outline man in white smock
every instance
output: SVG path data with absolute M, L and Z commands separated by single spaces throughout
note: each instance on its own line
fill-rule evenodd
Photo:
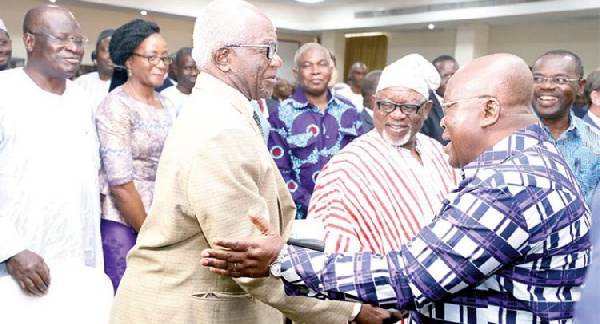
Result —
M 24 43 L 28 58 L 26 67 L 0 72 L 0 87 L 3 91 L 0 107 L 0 299 L 3 321 L 23 323 L 31 323 L 41 320 L 48 323 L 69 323 L 102 321 L 106 323 L 112 295 L 109 281 L 102 273 L 102 255 L 99 226 L 98 145 L 93 120 L 92 105 L 84 91 L 68 79 L 78 70 L 87 40 L 71 12 L 62 7 L 44 6 L 31 9 L 26 15 L 24 21 Z

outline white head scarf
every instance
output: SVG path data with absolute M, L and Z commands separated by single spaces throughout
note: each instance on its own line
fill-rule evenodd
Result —
M 412 89 L 421 94 L 427 99 L 429 96 L 429 90 L 436 90 L 440 84 L 440 78 L 439 74 L 433 65 L 422 56 L 418 54 L 409 54 L 384 68 L 379 81 L 376 91 L 378 92 L 386 88 L 399 86 Z
M 8 31 L 2 19 L 0 19 L 0 30 L 3 30 L 8 33 Z

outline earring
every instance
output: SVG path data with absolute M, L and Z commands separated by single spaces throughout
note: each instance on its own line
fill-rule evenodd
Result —
M 128 77 L 131 77 L 132 76 L 132 72 L 130 68 L 127 69 Z

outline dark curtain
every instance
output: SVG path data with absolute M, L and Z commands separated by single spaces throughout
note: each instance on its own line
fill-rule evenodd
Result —
M 368 71 L 381 70 L 386 66 L 388 49 L 388 39 L 387 35 L 378 35 L 374 36 L 366 36 L 350 37 L 346 38 L 344 64 L 344 81 L 348 81 L 348 71 L 352 63 L 357 62 L 362 62 L 366 64 Z

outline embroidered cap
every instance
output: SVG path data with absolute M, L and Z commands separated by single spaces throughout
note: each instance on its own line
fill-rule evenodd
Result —
M 3 30 L 8 33 L 8 31 L 2 19 L 0 19 L 0 30 Z
M 398 86 L 410 88 L 420 93 L 427 99 L 429 95 L 429 90 L 436 90 L 440 84 L 440 78 L 439 74 L 433 65 L 422 56 L 418 54 L 410 54 L 401 58 L 395 62 L 385 67 L 381 75 L 376 91 L 378 92 L 386 88 Z

